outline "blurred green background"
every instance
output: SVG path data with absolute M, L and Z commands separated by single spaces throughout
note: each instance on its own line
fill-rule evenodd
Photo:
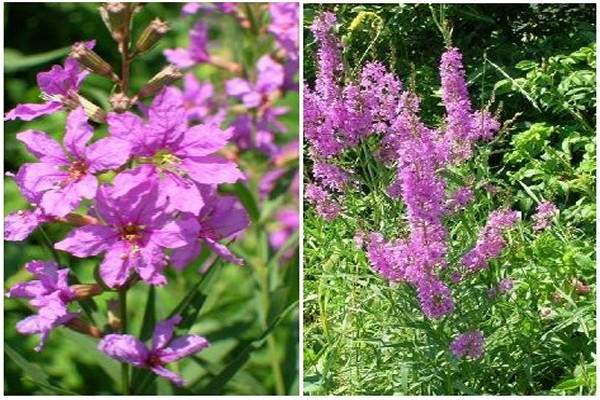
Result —
M 264 224 L 247 232 L 244 239 L 233 244 L 233 251 L 247 260 L 246 266 L 218 265 L 206 276 L 196 298 L 202 305 L 197 321 L 189 331 L 208 337 L 213 345 L 190 359 L 169 366 L 189 380 L 188 389 L 177 389 L 162 379 L 157 379 L 150 389 L 162 394 L 265 394 L 298 392 L 298 252 L 285 261 L 269 247 L 265 252 L 267 236 L 265 229 L 267 217 L 254 197 Z M 48 70 L 53 64 L 61 64 L 73 42 L 96 39 L 95 51 L 114 66 L 120 62 L 115 43 L 109 35 L 97 10 L 99 3 L 4 3 L 5 65 L 5 113 L 19 103 L 41 102 L 35 78 L 37 73 Z M 19 335 L 15 329 L 16 322 L 32 313 L 24 301 L 5 301 L 5 361 L 4 394 L 41 394 L 69 392 L 84 394 L 110 394 L 119 392 L 119 363 L 103 356 L 96 350 L 96 340 L 62 328 L 54 331 L 42 352 L 36 354 L 37 337 Z M 153 18 L 158 17 L 169 22 L 171 30 L 156 47 L 133 63 L 130 86 L 136 91 L 166 64 L 162 49 L 187 46 L 189 29 L 195 20 L 181 15 L 181 3 L 147 3 L 135 17 L 133 33 L 134 39 Z M 152 306 L 158 320 L 165 318 L 184 297 L 192 285 L 201 279 L 198 269 L 208 256 L 207 252 L 183 273 L 167 272 L 169 286 L 155 290 L 155 302 L 148 302 L 149 288 L 139 284 L 129 292 L 130 332 L 139 333 L 143 315 Z M 13 121 L 5 123 L 5 171 L 16 172 L 19 166 L 34 159 L 15 138 L 16 133 L 28 129 L 39 129 L 57 138 L 63 137 L 65 113 L 58 113 L 31 122 Z M 31 277 L 22 268 L 25 263 L 34 259 L 52 260 L 39 230 L 24 242 L 5 242 L 5 289 Z M 220 18 L 205 18 L 209 22 L 212 51 L 228 57 L 234 44 L 241 46 L 233 21 L 225 22 Z M 83 84 L 82 94 L 107 109 L 107 96 L 112 86 L 108 79 L 90 75 Z M 65 253 L 60 255 L 64 264 L 69 265 L 83 283 L 92 281 L 94 267 L 98 260 L 79 260 Z M 298 137 L 298 94 L 289 94 L 281 103 L 291 106 L 291 111 L 281 121 L 290 129 L 283 141 Z M 28 207 L 11 179 L 5 179 L 5 214 Z M 197 72 L 201 79 L 209 79 L 220 89 L 224 79 L 208 67 L 200 67 Z M 62 238 L 69 228 L 52 225 L 45 229 L 51 238 Z M 98 301 L 99 315 L 106 313 L 106 300 L 117 296 L 105 295 Z M 258 282 L 266 283 L 269 292 L 267 297 Z M 98 136 L 105 134 L 105 126 L 96 131 Z

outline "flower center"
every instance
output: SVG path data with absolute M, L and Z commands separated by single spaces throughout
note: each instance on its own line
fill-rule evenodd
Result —
M 172 170 L 176 170 L 178 165 L 181 164 L 181 160 L 176 156 L 168 149 L 161 149 L 154 154 L 152 161 L 152 163 L 163 169 Z
M 149 367 L 161 366 L 165 364 L 160 358 L 159 356 L 153 353 L 151 353 L 149 357 L 147 362 Z
M 83 161 L 80 160 L 73 162 L 69 168 L 68 173 L 69 171 L 69 180 L 76 181 L 80 179 L 87 173 L 88 167 L 86 163 Z
M 141 240 L 143 236 L 143 231 L 144 227 L 139 225 L 135 225 L 130 222 L 125 225 L 121 227 L 120 231 L 121 237 L 124 240 L 134 244 Z

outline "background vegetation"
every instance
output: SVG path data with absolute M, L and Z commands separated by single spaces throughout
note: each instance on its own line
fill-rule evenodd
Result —
M 403 205 L 391 202 L 384 193 L 394 174 L 380 165 L 376 170 L 379 187 L 344 193 L 343 215 L 329 224 L 320 219 L 309 205 L 305 205 L 304 240 L 304 391 L 309 394 L 594 394 L 596 385 L 595 258 L 596 82 L 595 5 L 559 4 L 514 5 L 336 5 L 305 5 L 304 22 L 305 51 L 304 80 L 312 87 L 315 78 L 317 45 L 309 30 L 314 16 L 326 9 L 337 14 L 339 34 L 345 46 L 343 54 L 347 70 L 357 72 L 366 61 L 379 60 L 422 96 L 423 121 L 438 126 L 444 113 L 441 100 L 438 66 L 445 44 L 435 20 L 452 28 L 452 45 L 462 49 L 473 106 L 480 109 L 489 104 L 505 125 L 493 142 L 479 146 L 477 159 L 455 172 L 458 182 L 476 181 L 476 199 L 459 220 L 449 221 L 447 226 L 482 226 L 489 211 L 503 205 L 521 211 L 528 222 L 539 200 L 552 200 L 561 211 L 557 227 L 535 236 L 526 221 L 508 236 L 509 249 L 483 273 L 453 290 L 464 314 L 474 319 L 459 322 L 451 317 L 434 322 L 424 319 L 408 285 L 392 287 L 370 270 L 364 251 L 355 247 L 352 238 L 357 231 L 379 231 L 391 238 L 400 236 Z M 486 355 L 479 361 L 457 361 L 450 356 L 447 346 L 450 323 L 483 330 L 487 338 Z M 377 139 L 367 142 L 365 155 L 340 157 L 343 165 L 360 174 L 377 150 Z M 515 279 L 515 288 L 511 294 L 491 300 L 486 291 L 506 276 Z M 451 247 L 464 248 L 475 240 L 476 231 L 459 236 L 453 231 Z M 573 278 L 590 285 L 589 292 L 578 291 Z M 499 189 L 493 194 L 483 190 L 490 183 Z
M 267 230 L 278 226 L 272 215 L 282 204 L 292 204 L 291 195 L 281 186 L 277 194 L 263 203 L 258 199 L 258 179 L 228 188 L 230 192 L 241 197 L 253 222 L 243 239 L 230 245 L 234 252 L 246 260 L 244 267 L 217 262 L 207 273 L 199 273 L 199 268 L 209 256 L 207 252 L 181 274 L 170 268 L 167 275 L 170 285 L 154 290 L 139 284 L 130 291 L 129 301 L 131 333 L 138 335 L 147 321 L 164 319 L 178 304 L 185 304 L 185 314 L 192 319 L 189 330 L 207 337 L 212 344 L 210 348 L 175 366 L 190 381 L 186 389 L 175 388 L 163 379 L 157 379 L 143 389 L 137 384 L 143 375 L 134 374 L 133 380 L 136 393 L 152 392 L 162 394 L 265 394 L 298 392 L 298 237 L 293 235 L 285 246 L 291 252 L 289 258 L 269 247 Z M 97 42 L 95 50 L 114 66 L 121 58 L 96 9 L 101 3 L 11 3 L 4 5 L 5 26 L 5 111 L 12 109 L 17 103 L 38 102 L 40 93 L 35 80 L 36 74 L 62 62 L 74 42 L 93 39 Z M 96 340 L 63 328 L 55 330 L 41 353 L 32 351 L 38 338 L 19 335 L 15 329 L 16 322 L 31 313 L 24 301 L 5 301 L 5 360 L 4 394 L 111 394 L 119 391 L 119 363 L 104 356 L 96 348 Z M 131 87 L 136 91 L 167 63 L 162 54 L 163 48 L 186 47 L 193 19 L 181 17 L 181 3 L 147 3 L 135 19 L 135 35 L 139 34 L 149 21 L 157 17 L 170 22 L 171 30 L 158 46 L 133 64 Z M 21 164 L 34 159 L 15 138 L 15 134 L 25 129 L 38 129 L 57 137 L 64 131 L 65 112 L 26 123 L 17 120 L 5 124 L 5 171 L 15 172 Z M 4 264 L 4 289 L 30 277 L 22 268 L 25 263 L 34 259 L 51 260 L 51 255 L 39 230 L 26 241 L 5 243 Z M 208 19 L 211 38 L 219 44 L 214 51 L 226 52 L 235 47 L 246 57 L 253 46 L 242 47 L 240 28 L 216 18 Z M 107 95 L 112 88 L 109 80 L 91 74 L 83 85 L 83 94 L 108 110 Z M 290 131 L 277 139 L 282 144 L 298 137 L 298 94 L 290 93 L 280 103 L 292 109 L 282 120 Z M 64 253 L 60 257 L 84 283 L 92 280 L 96 261 L 75 259 Z M 11 179 L 5 179 L 5 214 L 28 207 Z M 248 154 L 242 158 L 243 168 L 255 168 L 250 172 L 257 178 L 265 171 L 265 159 Z M 201 80 L 210 80 L 221 89 L 225 82 L 212 68 L 202 66 L 196 71 Z M 60 226 L 47 226 L 47 234 L 53 238 L 62 238 L 68 229 Z M 97 317 L 106 320 L 106 296 L 99 299 Z M 223 53 L 219 55 L 235 57 L 240 54 Z

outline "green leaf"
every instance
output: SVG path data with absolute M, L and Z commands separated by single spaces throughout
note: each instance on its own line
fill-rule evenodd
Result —
M 25 380 L 30 380 L 44 390 L 47 394 L 67 394 L 71 395 L 76 393 L 70 392 L 51 383 L 50 379 L 46 373 L 38 366 L 29 362 L 24 358 L 9 344 L 5 340 L 4 345 L 4 351 L 7 356 L 28 375 L 29 378 L 24 377 Z
M 258 208 L 256 200 L 248 188 L 244 183 L 238 182 L 233 185 L 233 191 L 236 195 L 245 208 L 253 222 L 257 222 L 260 216 L 260 212 Z
M 216 376 L 211 379 L 209 385 L 200 388 L 201 382 L 193 385 L 191 390 L 196 394 L 216 394 L 221 393 L 224 387 L 246 363 L 254 351 L 260 349 L 264 344 L 269 336 L 287 317 L 290 312 L 298 307 L 298 300 L 285 309 L 259 337 L 253 340 L 242 341 L 233 350 L 230 354 L 233 358 Z
M 5 48 L 4 53 L 4 69 L 5 73 L 13 73 L 25 69 L 44 64 L 55 59 L 65 56 L 69 53 L 71 47 L 66 47 L 64 48 L 58 49 L 43 53 L 32 55 L 24 55 L 20 52 L 14 49 L 9 48 Z

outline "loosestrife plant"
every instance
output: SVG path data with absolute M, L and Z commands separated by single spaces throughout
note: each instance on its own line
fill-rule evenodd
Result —
M 317 76 L 313 87 L 304 86 L 304 123 L 311 177 L 305 192 L 306 198 L 320 217 L 330 221 L 337 218 L 356 220 L 355 225 L 366 226 L 361 216 L 352 214 L 353 208 L 344 206 L 346 196 L 383 191 L 392 214 L 380 216 L 375 225 L 380 229 L 398 218 L 394 211 L 402 211 L 401 223 L 383 231 L 357 232 L 354 243 L 365 249 L 372 270 L 402 290 L 413 290 L 424 316 L 433 321 L 447 319 L 453 322 L 450 335 L 439 336 L 448 347 L 448 353 L 457 358 L 479 358 L 484 354 L 485 334 L 465 318 L 450 318 L 463 311 L 456 292 L 464 289 L 471 277 L 489 268 L 490 262 L 502 255 L 507 246 L 506 234 L 521 221 L 521 213 L 504 205 L 490 212 L 484 226 L 465 226 L 465 220 L 458 217 L 474 202 L 475 195 L 485 184 L 470 179 L 457 179 L 457 172 L 467 175 L 478 144 L 492 140 L 502 127 L 496 117 L 486 109 L 476 110 L 470 99 L 460 50 L 449 45 L 441 56 L 439 71 L 441 79 L 441 102 L 446 112 L 435 127 L 424 121 L 420 107 L 422 97 L 379 62 L 369 62 L 357 73 L 352 73 L 343 61 L 343 46 L 335 31 L 337 21 L 334 14 L 325 12 L 315 18 L 311 30 L 318 44 Z M 554 206 L 543 203 L 538 208 L 534 230 L 542 230 L 556 213 Z M 463 232 L 478 232 L 468 248 L 456 248 L 456 236 L 459 229 Z M 491 294 L 510 292 L 513 283 L 510 278 L 505 278 Z M 377 149 L 372 156 L 369 145 L 374 143 Z M 350 162 L 357 159 L 362 165 Z
M 56 113 L 66 113 L 66 124 L 61 141 L 40 130 L 25 130 L 16 137 L 38 161 L 23 164 L 16 173 L 9 174 L 31 207 L 9 214 L 5 220 L 5 240 L 22 241 L 35 231 L 49 224 L 61 224 L 71 229 L 63 238 L 47 237 L 56 260 L 32 260 L 24 266 L 36 279 L 16 284 L 6 293 L 7 297 L 28 299 L 34 314 L 17 323 L 17 332 L 41 336 L 35 351 L 41 351 L 55 329 L 63 326 L 98 339 L 97 348 L 105 355 L 122 363 L 123 393 L 131 393 L 129 365 L 148 370 L 182 387 L 187 380 L 165 366 L 210 347 L 210 342 L 202 336 L 175 329 L 184 319 L 180 308 L 154 326 L 149 346 L 129 331 L 127 293 L 136 285 L 169 286 L 166 269 L 185 270 L 207 249 L 212 254 L 204 270 L 217 258 L 229 263 L 247 265 L 242 254 L 236 254 L 228 244 L 244 235 L 252 217 L 236 196 L 223 194 L 219 186 L 245 187 L 255 181 L 256 199 L 270 198 L 277 180 L 288 174 L 287 201 L 277 203 L 269 240 L 274 252 L 283 251 L 291 258 L 297 238 L 297 140 L 290 140 L 286 126 L 278 120 L 291 109 L 275 105 L 280 98 L 297 89 L 295 82 L 298 63 L 298 3 L 253 4 L 219 3 L 212 5 L 187 3 L 182 10 L 185 19 L 194 18 L 188 48 L 164 49 L 165 67 L 136 91 L 130 83 L 131 64 L 138 61 L 169 32 L 169 24 L 157 18 L 135 36 L 136 16 L 143 7 L 141 3 L 106 3 L 98 9 L 120 53 L 121 67 L 116 70 L 95 51 L 95 41 L 75 43 L 63 65 L 57 65 L 36 76 L 44 103 L 22 104 L 7 112 L 4 119 L 28 121 Z M 256 63 L 243 63 L 213 54 L 205 20 L 210 15 L 231 19 L 261 44 Z M 91 73 L 112 81 L 114 89 L 109 98 L 110 107 L 107 111 L 83 96 L 80 91 Z M 78 283 L 75 272 L 62 263 L 60 253 L 98 261 L 94 282 Z M 98 296 L 117 299 L 117 307 L 109 307 L 108 326 L 97 325 L 85 305 Z M 219 87 L 199 80 L 195 70 L 207 63 L 224 78 Z M 109 135 L 95 140 L 102 126 Z M 282 374 L 275 362 L 274 373 Z M 183 90 L 175 85 L 183 81 Z

